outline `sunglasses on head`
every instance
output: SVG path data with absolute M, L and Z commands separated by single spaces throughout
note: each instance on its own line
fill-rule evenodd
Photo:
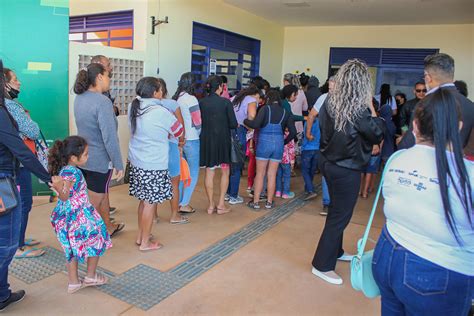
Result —
M 415 91 L 418 93 L 422 93 L 420 92 L 426 93 L 427 91 L 427 89 L 417 89 Z

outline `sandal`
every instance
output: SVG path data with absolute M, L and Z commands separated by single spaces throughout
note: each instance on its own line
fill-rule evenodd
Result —
M 163 247 L 163 245 L 161 243 L 157 242 L 150 242 L 148 246 L 144 247 L 140 246 L 139 250 L 142 252 L 145 252 L 157 250 Z
M 190 214 L 195 213 L 196 211 L 195 209 L 191 207 L 191 209 L 189 210 L 184 210 L 180 208 L 179 213 Z
M 366 192 L 365 194 L 361 194 L 361 198 L 363 199 L 367 199 L 368 198 L 368 194 Z
M 268 202 L 268 200 L 265 204 L 265 208 L 268 209 L 272 209 L 274 206 L 274 202 Z
M 181 224 L 185 224 L 189 223 L 189 219 L 187 217 L 183 216 L 181 216 L 180 220 L 170 220 L 170 224 L 178 225 Z
M 84 279 L 83 283 L 83 287 L 96 286 L 98 286 L 106 284 L 108 280 L 108 278 L 103 275 L 99 274 L 96 273 L 94 278 L 91 278 L 86 276 Z
M 20 254 L 15 254 L 14 258 L 17 259 L 32 258 L 39 257 L 45 254 L 45 250 L 43 249 L 36 248 L 26 249 L 19 248 L 16 252 L 20 251 L 22 253 Z
M 119 223 L 114 230 L 110 235 L 110 238 L 114 237 L 115 235 L 124 229 L 125 225 L 124 223 Z
M 217 210 L 217 214 L 219 215 L 223 215 L 231 212 L 231 209 L 229 208 L 221 208 L 217 207 L 216 210 Z
M 208 214 L 211 215 L 216 211 L 216 207 L 212 208 L 208 208 L 207 211 Z
M 68 284 L 68 288 L 67 290 L 68 294 L 72 294 L 78 291 L 84 287 L 83 283 L 81 282 L 82 283 L 74 284 Z
M 149 239 L 147 240 L 151 241 L 155 238 L 153 234 L 150 234 L 149 237 Z M 139 246 L 141 246 L 141 242 L 137 242 L 136 240 L 136 245 Z
M 25 246 L 36 246 L 40 244 L 41 242 L 32 238 L 29 238 L 24 241 Z

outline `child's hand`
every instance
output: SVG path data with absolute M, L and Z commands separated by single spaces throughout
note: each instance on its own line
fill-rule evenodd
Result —
M 308 140 L 309 141 L 313 141 L 314 140 L 314 136 L 310 133 L 308 133 L 307 132 L 306 137 Z
M 55 191 L 56 195 L 59 195 L 59 193 L 62 189 L 64 185 L 64 180 L 59 176 L 52 176 L 51 178 L 50 187 Z

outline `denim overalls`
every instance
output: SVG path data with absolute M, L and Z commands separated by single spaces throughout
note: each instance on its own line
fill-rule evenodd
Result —
M 287 112 L 283 109 L 283 114 L 281 119 L 279 123 L 275 124 L 271 124 L 271 108 L 272 107 L 268 106 L 268 124 L 264 127 L 259 130 L 258 143 L 256 153 L 256 160 L 270 160 L 276 162 L 280 162 L 283 156 L 284 144 L 284 137 L 283 130 L 281 125 Z

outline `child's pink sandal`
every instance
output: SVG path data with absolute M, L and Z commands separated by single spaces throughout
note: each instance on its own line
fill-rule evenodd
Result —
M 85 287 L 94 286 L 98 286 L 106 284 L 108 280 L 108 278 L 102 275 L 96 273 L 95 277 L 93 278 L 87 277 L 87 275 L 84 279 L 83 286 Z
M 84 287 L 83 283 L 81 282 L 82 283 L 74 284 L 68 284 L 68 288 L 67 290 L 68 294 L 72 294 L 78 291 Z

